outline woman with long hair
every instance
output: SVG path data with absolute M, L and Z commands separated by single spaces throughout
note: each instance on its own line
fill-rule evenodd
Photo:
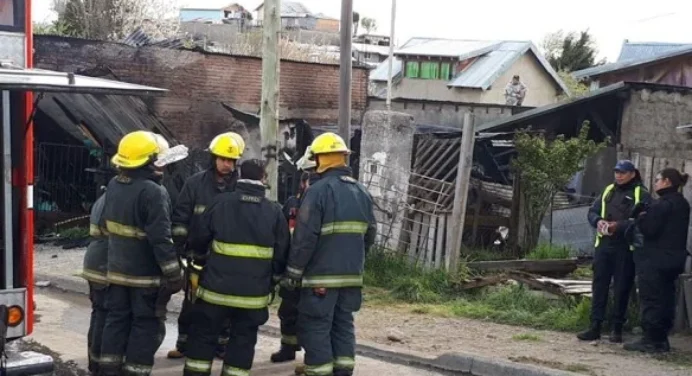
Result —
M 688 176 L 673 168 L 666 168 L 656 176 L 654 188 L 659 197 L 650 204 L 637 218 L 635 222 L 643 237 L 643 245 L 633 251 L 637 274 L 643 336 L 640 340 L 624 345 L 625 350 L 651 353 L 671 351 L 667 336 L 672 328 L 675 314 L 675 282 L 684 269 L 687 256 L 687 241 L 690 218 L 690 205 L 681 193 L 682 188 L 687 182 Z

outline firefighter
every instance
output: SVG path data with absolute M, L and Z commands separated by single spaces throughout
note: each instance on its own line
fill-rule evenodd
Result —
M 299 294 L 296 290 L 290 291 L 282 287 L 279 289 L 279 294 L 282 299 L 278 311 L 281 327 L 281 346 L 279 351 L 271 355 L 270 360 L 274 363 L 285 362 L 295 360 L 296 352 L 300 350 L 297 338 L 297 330 L 296 326 L 298 315 L 297 305 L 298 303 Z M 298 194 L 289 198 L 284 205 L 283 211 L 288 223 L 291 234 L 293 233 L 298 211 L 306 189 L 320 177 L 315 171 L 316 165 L 309 147 L 308 147 L 304 156 L 298 161 L 297 166 L 302 172 Z
M 311 149 L 316 158 L 319 180 L 306 191 L 299 212 L 285 277 L 281 281 L 282 285 L 289 290 L 300 286 L 298 330 L 298 341 L 305 351 L 305 375 L 332 375 L 339 376 L 352 375 L 355 364 L 355 339 L 353 313 L 359 310 L 362 302 L 363 267 L 367 250 L 374 242 L 376 230 L 372 198 L 363 186 L 351 177 L 351 171 L 347 164 L 347 159 L 350 152 L 343 139 L 334 133 L 323 133 L 312 142 Z
M 674 322 L 676 302 L 675 296 L 676 290 L 675 282 L 684 269 L 688 256 L 687 247 L 688 229 L 690 221 L 690 206 L 680 190 L 687 184 L 688 176 L 673 168 L 666 168 L 657 175 L 654 188 L 659 198 L 651 203 L 636 220 L 644 239 L 642 248 L 637 248 L 634 257 L 636 266 L 641 312 L 641 326 L 644 334 L 640 340 L 623 345 L 625 350 L 651 353 L 671 351 L 668 336 Z
M 195 315 L 191 326 L 189 345 L 186 351 L 184 375 L 210 375 L 216 340 L 229 318 L 232 322 L 227 350 L 224 358 L 223 375 L 248 375 L 252 367 L 259 326 L 268 320 L 268 307 L 275 282 L 285 269 L 290 239 L 289 229 L 279 205 L 265 198 L 265 169 L 260 161 L 252 160 L 243 163 L 240 168 L 240 176 L 234 192 L 218 195 L 204 212 L 197 232 L 191 234 L 190 242 L 195 250 L 211 248 L 208 262 L 200 279 L 195 306 Z
M 154 355 L 160 346 L 165 334 L 166 305 L 173 294 L 182 289 L 183 281 L 180 266 L 172 243 L 170 218 L 171 204 L 167 192 L 161 185 L 163 163 L 160 163 L 167 145 L 162 145 L 154 133 L 143 131 L 128 133 L 120 142 L 117 153 L 112 159 L 112 164 L 119 169 L 119 174 L 109 182 L 100 225 L 108 231 L 108 247 L 106 307 L 108 311 L 104 328 L 99 373 L 104 376 L 117 375 L 150 375 L 154 362 Z
M 242 157 L 245 146 L 244 141 L 240 135 L 232 132 L 217 135 L 211 142 L 208 149 L 211 157 L 211 164 L 207 170 L 199 172 L 188 178 L 183 187 L 177 200 L 172 216 L 173 226 L 172 230 L 173 238 L 180 255 L 184 260 L 186 276 L 185 297 L 178 320 L 178 338 L 175 349 L 168 352 L 168 358 L 176 359 L 184 357 L 189 329 L 194 313 L 193 305 L 194 293 L 190 279 L 197 279 L 205 262 L 206 250 L 192 250 L 187 242 L 189 233 L 193 233 L 197 230 L 201 216 L 207 205 L 219 194 L 233 191 L 237 180 L 236 162 Z M 228 338 L 227 330 L 218 338 L 217 356 L 222 358 Z
M 103 209 L 106 196 L 104 192 L 96 201 L 92 207 L 90 215 L 90 226 L 89 231 L 91 238 L 84 259 L 82 276 L 88 281 L 89 289 L 89 297 L 92 307 L 88 336 L 88 369 L 93 374 L 97 374 L 101 351 L 101 341 L 107 313 L 105 306 L 107 284 L 107 270 L 108 242 L 107 231 L 100 226 L 100 219 Z
M 626 316 L 631 289 L 634 283 L 635 271 L 633 256 L 633 249 L 625 235 L 627 231 L 630 216 L 636 206 L 645 204 L 650 200 L 650 195 L 642 183 L 640 175 L 631 161 L 621 159 L 614 168 L 615 182 L 607 186 L 588 212 L 588 219 L 591 225 L 597 229 L 593 267 L 591 325 L 589 329 L 577 335 L 579 340 L 590 341 L 600 339 L 602 326 L 605 317 L 611 280 L 614 280 L 614 305 L 612 314 L 610 342 L 621 343 L 623 326 Z

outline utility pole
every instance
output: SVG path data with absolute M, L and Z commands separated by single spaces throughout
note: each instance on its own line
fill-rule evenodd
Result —
M 278 41 L 281 23 L 280 18 L 280 0 L 265 0 L 264 5 L 263 34 L 262 72 L 262 94 L 260 127 L 261 135 L 261 148 L 266 164 L 266 170 L 269 188 L 267 195 L 270 200 L 278 201 L 278 161 L 277 148 L 278 128 L 279 74 L 280 70 L 279 63 Z
M 468 197 L 468 191 L 473 160 L 473 152 L 475 136 L 474 114 L 466 112 L 464 116 L 463 132 L 461 140 L 459 162 L 457 172 L 454 201 L 452 217 L 452 228 L 451 239 L 447 242 L 452 246 L 448 248 L 446 262 L 446 269 L 451 272 L 456 272 L 459 264 L 463 233 Z
M 350 147 L 351 104 L 352 59 L 352 41 L 353 9 L 352 0 L 342 0 L 341 14 L 340 47 L 340 81 L 339 104 L 339 119 L 338 123 L 339 129 L 339 134 Z
M 390 43 L 389 49 L 388 70 L 387 90 L 386 105 L 387 111 L 391 112 L 392 87 L 393 75 L 394 46 L 395 31 L 396 9 L 396 0 L 392 0 L 391 13 Z

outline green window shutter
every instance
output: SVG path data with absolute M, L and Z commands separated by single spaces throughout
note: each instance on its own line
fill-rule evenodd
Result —
M 450 63 L 443 63 L 441 64 L 440 79 L 445 80 L 449 80 L 451 79 L 450 74 Z
M 421 63 L 421 78 L 426 79 L 438 79 L 439 77 L 439 63 L 435 62 L 425 62 Z
M 419 76 L 419 63 L 417 62 L 411 62 L 411 61 L 406 63 L 406 75 L 404 75 L 408 78 L 418 78 Z

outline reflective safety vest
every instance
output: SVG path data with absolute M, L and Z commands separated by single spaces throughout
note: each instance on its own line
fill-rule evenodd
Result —
M 606 204 L 607 204 L 606 200 L 608 196 L 615 187 L 615 184 L 609 184 L 605 189 L 601 197 L 601 208 L 600 217 L 605 219 L 606 215 Z M 635 201 L 635 205 L 639 204 L 641 199 L 641 186 L 637 185 L 634 190 Z M 597 230 L 595 243 L 595 247 L 599 246 L 602 236 Z M 630 246 L 630 250 L 634 250 L 634 246 Z

